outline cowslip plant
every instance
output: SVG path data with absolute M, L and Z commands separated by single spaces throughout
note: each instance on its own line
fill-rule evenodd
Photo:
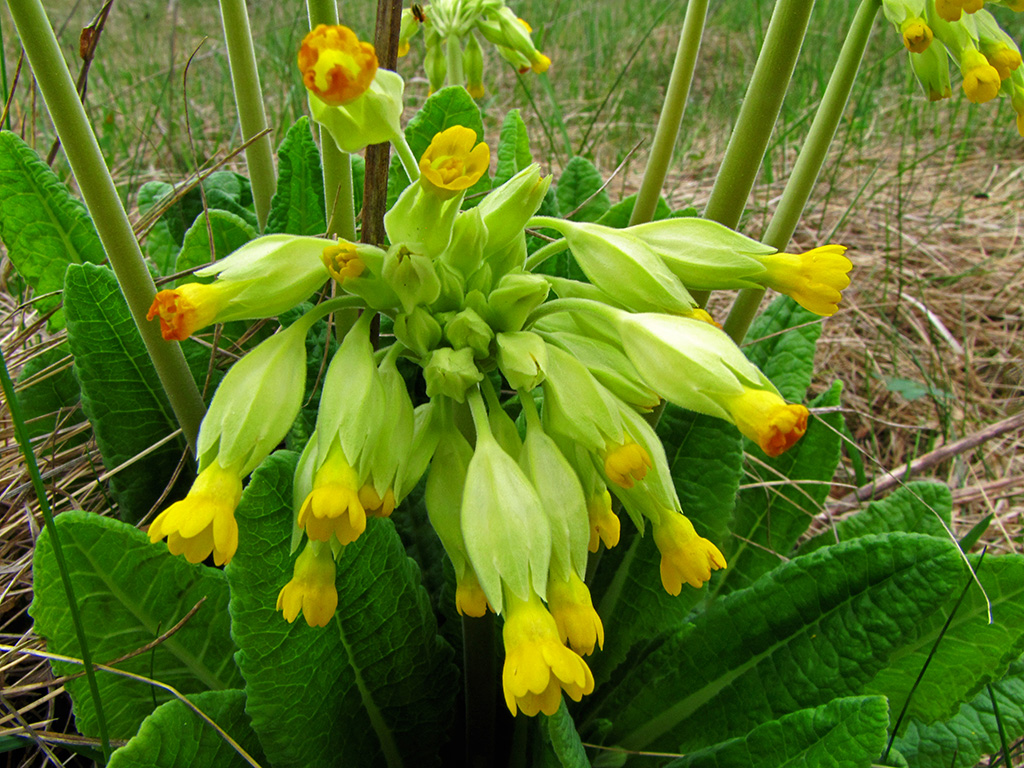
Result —
M 316 24 L 302 42 L 296 60 L 326 152 L 350 153 L 386 140 L 399 155 L 388 210 L 362 211 L 383 221 L 383 242 L 324 236 L 330 198 L 307 119 L 292 127 L 279 149 L 279 173 L 264 226 L 212 209 L 190 227 L 177 254 L 161 260 L 167 275 L 197 268 L 196 244 L 232 243 L 215 261 L 152 296 L 137 322 L 195 355 L 197 336 L 246 351 L 223 372 L 198 431 L 190 489 L 175 488 L 166 502 L 140 483 L 113 489 L 123 516 L 142 498 L 159 509 L 145 532 L 106 516 L 66 510 L 37 545 L 32 615 L 61 675 L 86 655 L 107 661 L 144 646 L 205 600 L 183 627 L 112 672 L 66 681 L 81 734 L 128 742 L 109 757 L 110 765 L 395 766 L 426 763 L 489 765 L 679 764 L 958 766 L 996 748 L 1004 723 L 991 720 L 998 694 L 1018 725 L 1024 643 L 1024 557 L 968 557 L 949 536 L 951 496 L 942 484 L 912 483 L 814 538 L 805 535 L 840 460 L 840 384 L 808 398 L 819 319 L 839 312 L 853 263 L 837 243 L 788 254 L 787 217 L 797 217 L 811 189 L 804 170 L 763 240 L 744 236 L 724 221 L 747 196 L 739 176 L 720 177 L 706 216 L 637 221 L 592 198 L 602 179 L 584 160 L 556 181 L 533 162 L 517 112 L 493 154 L 472 96 L 460 86 L 438 89 L 403 129 L 403 78 L 379 66 L 374 49 L 346 27 Z M 161 396 L 144 389 L 152 365 L 110 276 L 98 265 L 72 265 L 65 279 L 65 308 L 83 404 L 105 456 L 153 417 L 166 435 L 174 432 Z M 409 14 L 465 61 L 476 61 L 470 19 L 483 37 L 534 63 L 543 59 L 502 2 L 433 3 Z M 723 331 L 702 306 L 701 294 L 722 289 L 784 294 L 757 318 L 740 303 Z M 799 167 L 820 165 L 821 133 L 842 107 L 831 85 Z M 85 624 L 71 630 L 61 580 L 74 585 Z M 909 46 L 922 47 L 927 33 L 907 14 L 897 21 Z M 767 50 L 803 33 L 791 19 L 768 33 Z M 765 137 L 739 126 L 731 163 Z M 840 94 L 858 59 L 851 53 L 836 78 Z M 123 371 L 136 386 L 110 396 Z M 868 3 L 858 33 L 879 11 Z M 196 377 L 216 367 L 197 357 Z M 407 17 L 400 42 L 416 30 Z

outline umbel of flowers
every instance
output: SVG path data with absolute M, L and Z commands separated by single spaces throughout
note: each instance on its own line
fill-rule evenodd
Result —
M 884 13 L 900 34 L 909 54 L 913 70 L 929 99 L 934 101 L 950 97 L 952 93 L 948 61 L 951 57 L 959 68 L 962 78 L 962 88 L 968 100 L 974 103 L 986 103 L 1001 95 L 1009 99 L 1016 114 L 1016 124 L 1020 135 L 1024 137 L 1024 71 L 1020 49 L 1011 36 L 1002 29 L 994 16 L 984 8 L 984 0 L 883 0 Z M 1024 0 L 990 0 L 990 5 L 1003 5 L 1016 12 L 1024 12 Z
M 620 541 L 614 498 L 642 534 L 648 530 L 661 553 L 660 580 L 670 594 L 699 587 L 727 563 L 716 544 L 699 536 L 682 510 L 663 447 L 646 416 L 663 400 L 731 422 L 771 457 L 789 449 L 806 431 L 808 410 L 788 402 L 695 303 L 687 288 L 772 287 L 822 315 L 835 313 L 851 265 L 840 246 L 828 245 L 801 255 L 784 254 L 712 222 L 687 217 L 620 229 L 535 216 L 551 182 L 532 164 L 464 211 L 465 192 L 488 170 L 489 150 L 470 129 L 457 125 L 437 134 L 418 162 L 418 176 L 385 215 L 388 246 L 276 235 L 258 238 L 198 275 L 215 279 L 207 285 L 193 283 L 158 293 L 151 312 L 168 339 L 181 339 L 215 322 L 275 316 L 303 302 L 331 279 L 340 297 L 321 304 L 261 344 L 232 367 L 216 392 L 198 438 L 199 474 L 188 496 L 159 514 L 148 534 L 194 562 L 227 563 L 239 545 L 234 513 L 245 477 L 277 447 L 298 414 L 305 383 L 304 337 L 315 322 L 340 305 L 365 309 L 339 345 L 326 373 L 314 432 L 297 463 L 294 484 L 292 551 L 297 554 L 292 579 L 281 585 L 276 606 L 290 623 L 301 613 L 310 626 L 327 626 L 337 608 L 335 558 L 367 529 L 367 517 L 401 514 L 402 502 L 425 474 L 426 510 L 457 575 L 456 608 L 472 618 L 493 611 L 503 618 L 505 700 L 511 712 L 554 714 L 564 692 L 576 701 L 593 690 L 594 679 L 584 658 L 604 643 L 604 630 L 584 580 L 588 555 Z M 376 87 L 360 70 L 337 77 L 330 68 L 311 77 L 316 88 L 349 93 L 342 79 L 360 83 L 364 94 L 327 110 L 345 110 Z M 545 258 L 569 248 L 589 282 L 553 278 L 533 271 Z M 415 406 L 396 365 L 400 357 L 421 367 L 427 399 Z M 528 257 L 526 228 L 544 226 L 564 236 Z M 392 320 L 395 336 L 384 348 L 374 350 L 370 321 L 378 313 Z M 348 30 L 324 30 L 317 39 L 352 48 Z

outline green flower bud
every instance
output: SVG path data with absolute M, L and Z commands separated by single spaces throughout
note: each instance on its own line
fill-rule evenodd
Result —
M 578 264 L 591 282 L 633 311 L 685 313 L 696 305 L 682 283 L 643 241 L 624 230 L 617 230 L 603 225 L 579 223 L 545 217 L 535 217 L 534 222 L 554 229 L 564 235 Z
M 498 333 L 497 338 L 498 349 L 497 360 L 499 368 L 513 389 L 529 392 L 544 381 L 547 362 L 547 346 L 541 336 L 531 332 L 516 332 L 512 333 Z
M 648 412 L 658 405 L 661 399 L 642 379 L 632 363 L 621 347 L 581 334 L 561 331 L 556 333 L 542 333 L 545 340 L 565 350 L 585 365 L 598 381 L 620 399 L 634 407 Z
M 472 275 L 479 267 L 483 259 L 484 244 L 487 240 L 487 231 L 478 206 L 460 214 L 455 221 L 449 246 L 439 258 L 442 262 L 458 271 L 464 278 Z
M 384 216 L 385 229 L 392 244 L 403 244 L 407 249 L 433 257 L 439 256 L 449 245 L 463 195 L 458 195 L 446 200 L 426 189 L 422 183 L 414 183 L 405 188 L 395 203 Z
M 396 502 L 400 503 L 416 486 L 438 448 L 441 432 L 437 415 L 438 409 L 435 401 L 429 401 L 414 409 L 414 422 L 412 444 L 398 468 L 395 490 Z
M 378 432 L 371 437 L 372 446 L 368 454 L 366 465 L 369 470 L 369 478 L 379 498 L 384 499 L 387 492 L 391 492 L 393 499 L 396 495 L 396 476 L 400 467 L 411 448 L 414 435 L 414 409 L 404 379 L 395 365 L 397 349 L 392 346 L 377 369 L 383 392 L 383 410 Z
M 540 276 L 522 272 L 506 274 L 502 277 L 488 297 L 487 302 L 490 314 L 487 318 L 491 325 L 499 331 L 512 332 L 521 330 L 529 314 L 546 300 L 549 290 L 548 283 Z
M 623 440 L 623 429 L 617 406 L 584 365 L 567 352 L 551 345 L 547 345 L 548 362 L 546 368 L 546 377 L 543 383 L 545 424 L 551 432 L 560 434 L 580 443 L 590 451 L 596 452 L 604 449 L 609 442 L 618 443 Z
M 397 73 L 379 68 L 368 90 L 357 98 L 341 106 L 330 106 L 310 92 L 309 99 L 311 114 L 314 120 L 326 129 L 342 152 L 352 153 L 357 152 L 372 144 L 388 142 L 402 135 L 400 120 L 403 108 L 404 81 Z
M 439 431 L 440 436 L 424 489 L 424 500 L 430 522 L 454 566 L 457 579 L 461 580 L 466 569 L 468 558 L 461 525 L 461 513 L 467 470 L 473 455 L 473 449 L 457 428 L 452 425 Z
M 483 56 L 481 47 L 475 35 L 471 32 L 466 39 L 466 44 L 462 54 L 463 68 L 466 79 L 466 89 L 474 99 L 481 99 L 485 94 L 485 89 L 483 83 Z
M 442 335 L 442 329 L 437 320 L 424 307 L 416 307 L 410 312 L 404 312 L 397 315 L 394 322 L 394 332 L 397 339 L 416 354 L 422 357 L 426 355 L 440 343 Z
M 435 261 L 434 267 L 441 286 L 439 296 L 430 307 L 436 316 L 443 313 L 453 313 L 465 306 L 465 279 L 457 270 L 440 261 Z
M 528 221 L 540 208 L 552 180 L 551 176 L 541 177 L 539 166 L 533 163 L 519 172 L 503 184 L 490 192 L 482 199 L 477 207 L 487 230 L 487 251 L 500 251 L 521 235 Z
M 494 333 L 488 324 L 474 310 L 467 308 L 456 314 L 445 326 L 445 336 L 456 351 L 467 347 L 472 350 L 475 358 L 482 359 L 490 356 L 490 345 L 494 337 Z
M 447 74 L 447 62 L 444 50 L 444 41 L 436 32 L 428 31 L 425 36 L 426 44 L 426 51 L 424 61 L 424 67 L 429 81 L 431 94 L 441 89 L 444 85 Z
M 430 258 L 422 254 L 411 251 L 403 244 L 396 244 L 389 249 L 384 259 L 382 276 L 397 294 L 406 312 L 411 312 L 413 308 L 419 305 L 429 305 L 440 296 L 441 284 Z
M 448 348 L 438 348 L 433 351 L 423 369 L 428 397 L 432 398 L 438 395 L 444 395 L 458 402 L 464 402 L 469 388 L 475 386 L 483 379 L 483 375 L 474 363 L 472 350 L 467 347 L 460 350 Z
M 518 459 L 522 448 L 522 439 L 517 425 L 508 414 L 500 402 L 489 380 L 484 379 L 482 389 L 486 397 L 488 425 L 495 439 L 505 452 L 514 458 Z
M 506 274 L 523 272 L 528 253 L 525 232 L 520 232 L 519 236 L 514 238 L 499 250 L 487 250 L 485 257 L 487 264 L 490 268 L 491 275 L 500 277 Z

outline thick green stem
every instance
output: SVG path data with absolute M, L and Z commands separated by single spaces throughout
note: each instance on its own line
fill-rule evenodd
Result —
M 190 446 L 194 448 L 205 407 L 178 343 L 163 341 L 157 323 L 146 321 L 146 315 L 157 291 L 90 125 L 70 74 L 40 0 L 19 0 L 8 5 L 49 112 L 104 248 L 176 417 Z
M 675 144 L 683 117 L 706 19 L 708 0 L 689 0 L 674 64 L 647 165 L 629 224 L 634 225 L 652 220 L 671 160 Z
M 245 0 L 220 0 L 220 7 L 235 99 L 243 140 L 247 142 L 262 133 L 263 135 L 248 144 L 245 151 L 246 161 L 252 188 L 254 205 L 260 229 L 265 229 L 272 199 L 276 189 L 276 178 L 271 140 L 267 130 L 267 121 Z
M 445 41 L 445 49 L 447 69 L 446 72 L 446 84 L 454 86 L 465 86 L 465 77 L 463 69 L 462 53 L 462 49 L 460 41 L 457 35 L 452 34 Z
M 391 144 L 395 150 L 398 157 L 411 182 L 415 183 L 420 177 L 420 171 L 417 160 L 414 153 L 404 135 L 402 134 L 392 140 Z
M 109 762 L 111 751 L 108 730 L 90 650 L 71 579 L 51 510 L 21 410 L 21 405 L 8 370 L 4 356 L 0 349 L 0 382 L 14 426 L 16 439 L 22 451 L 44 520 L 44 524 L 52 545 L 55 559 L 64 589 L 68 608 L 77 638 L 86 675 L 96 713 L 104 757 Z
M 878 12 L 881 6 L 880 0 L 862 0 L 846 38 L 820 104 L 779 203 L 762 239 L 767 244 L 781 250 L 787 247 L 813 189 L 846 106 Z M 738 343 L 742 340 L 757 312 L 764 294 L 764 288 L 741 290 L 722 328 Z

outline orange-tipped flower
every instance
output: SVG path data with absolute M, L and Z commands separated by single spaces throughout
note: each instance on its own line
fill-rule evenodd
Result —
M 352 30 L 344 26 L 329 26 L 320 24 L 308 33 L 301 44 L 298 56 L 298 63 L 306 88 L 325 103 L 331 106 L 341 106 L 351 102 L 363 94 L 371 85 L 377 70 L 378 62 L 372 43 L 360 42 Z
M 774 392 L 766 390 L 746 388 L 743 393 L 729 400 L 728 405 L 733 420 L 742 433 L 757 443 L 768 456 L 777 457 L 790 448 L 803 436 L 806 431 L 809 412 L 805 406 L 787 403 Z
M 450 199 L 472 187 L 488 169 L 490 160 L 489 147 L 484 143 L 476 143 L 477 135 L 472 129 L 456 125 L 436 135 L 420 160 L 421 180 L 424 186 L 442 199 Z
M 159 317 L 162 337 L 166 340 L 183 341 L 196 331 L 212 323 L 218 313 L 227 303 L 230 296 L 214 284 L 187 283 L 178 288 L 158 291 L 147 314 L 147 321 Z

